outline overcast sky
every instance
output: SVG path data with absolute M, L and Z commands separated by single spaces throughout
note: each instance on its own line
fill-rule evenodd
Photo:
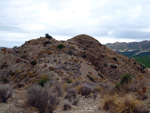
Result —
M 0 46 L 4 46 L 9 47 L 18 46 L 30 39 L 37 38 L 45 35 L 43 34 L 48 33 L 58 40 L 65 40 L 73 37 L 79 34 L 87 34 L 92 36 L 99 40 L 103 44 L 110 42 L 114 42 L 118 41 L 122 42 L 124 41 L 128 42 L 133 41 L 150 40 L 150 0 L 0 0 Z

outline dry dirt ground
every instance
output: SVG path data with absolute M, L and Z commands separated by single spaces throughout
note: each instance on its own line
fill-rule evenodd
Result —
M 59 105 L 54 112 L 55 113 L 109 113 L 98 109 L 100 101 L 101 101 L 101 97 L 99 95 L 95 101 L 94 100 L 92 96 L 92 94 L 90 97 L 86 98 L 80 95 L 79 98 L 79 102 L 75 107 L 73 104 L 71 109 L 66 111 L 64 110 L 63 109 L 63 104 L 66 100 L 61 101 Z M 39 113 L 37 112 L 36 111 L 36 110 L 32 108 L 27 106 L 26 103 L 26 98 L 25 100 L 26 92 L 25 90 L 19 91 L 20 90 L 15 90 L 13 95 L 12 98 L 9 99 L 7 103 L 1 103 L 0 106 L 0 113 Z
M 72 108 L 66 111 L 64 110 L 63 109 L 64 102 L 67 100 L 63 99 L 63 102 L 62 100 L 54 111 L 54 113 L 109 113 L 111 112 L 107 112 L 99 109 L 100 103 L 101 105 L 102 99 L 103 99 L 101 95 L 98 95 L 95 101 L 92 95 L 87 98 L 86 98 L 83 96 L 79 95 L 79 101 L 77 105 L 72 105 Z M 38 113 L 36 109 L 33 108 L 28 106 L 26 103 L 26 90 L 15 90 L 12 97 L 9 99 L 7 103 L 0 103 L 0 113 Z M 149 87 L 147 92 L 148 94 L 148 98 L 145 100 L 144 101 L 149 108 L 150 110 L 150 87 Z

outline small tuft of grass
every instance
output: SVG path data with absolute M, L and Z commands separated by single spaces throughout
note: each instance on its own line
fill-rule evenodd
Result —
M 45 83 L 50 79 L 46 76 L 42 76 L 38 81 L 38 84 L 43 87 L 44 87 Z
M 60 50 L 61 49 L 65 48 L 65 45 L 64 44 L 60 44 L 57 46 Z
M 120 90 L 120 88 L 130 83 L 132 79 L 132 78 L 135 76 L 128 73 L 123 75 L 122 76 L 120 82 L 116 84 L 115 88 L 118 90 Z
M 9 80 L 7 78 L 3 78 L 3 80 L 2 80 L 4 84 L 7 83 L 9 83 Z
M 72 83 L 73 80 L 70 78 L 71 79 L 67 79 L 67 83 Z
M 131 82 L 132 76 L 134 75 L 128 74 L 124 74 L 121 79 L 120 84 L 122 85 L 125 84 L 129 84 L 127 83 Z
M 112 113 L 146 113 L 150 112 L 148 110 L 143 103 L 143 102 L 137 99 L 136 99 L 132 96 L 128 95 L 123 97 L 119 97 L 118 95 L 108 95 L 105 97 L 104 98 L 102 107 L 99 108 L 102 109 L 100 108 L 105 109 L 103 110 L 108 111 Z

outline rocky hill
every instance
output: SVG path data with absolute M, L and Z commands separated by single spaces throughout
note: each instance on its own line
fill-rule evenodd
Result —
M 100 44 L 97 40 L 89 36 L 85 35 L 79 35 L 65 42 L 66 41 L 58 41 L 54 39 L 49 39 L 42 37 L 38 39 L 28 41 L 20 47 L 11 49 L 4 49 L 4 50 L 0 52 L 0 56 L 1 70 L 0 69 L 1 78 L 6 78 L 11 81 L 16 83 L 24 85 L 28 83 L 31 83 L 36 80 L 40 77 L 44 75 L 52 76 L 56 79 L 63 80 L 63 78 L 68 77 L 77 78 L 85 76 L 84 78 L 90 73 L 92 73 L 91 76 L 95 76 L 95 78 L 98 78 L 103 77 L 109 80 L 114 81 L 118 80 L 122 74 L 127 73 L 131 73 L 135 75 L 138 74 L 144 74 L 146 73 L 144 69 L 134 60 L 123 56 L 109 49 L 105 46 Z M 85 67 L 91 69 L 83 71 Z M 61 45 L 65 47 L 60 48 L 57 46 Z
M 9 49 L 4 48 L 0 53 L 0 79 L 2 83 L 8 82 L 13 85 L 14 89 L 21 89 L 23 90 L 29 87 L 33 84 L 39 82 L 44 79 L 48 79 L 50 81 L 54 81 L 60 84 L 65 90 L 69 84 L 78 82 L 83 83 L 92 83 L 96 84 L 103 83 L 108 83 L 113 86 L 120 81 L 123 74 L 129 74 L 133 75 L 137 78 L 140 76 L 147 78 L 149 77 L 149 72 L 145 69 L 133 59 L 126 57 L 115 52 L 109 49 L 104 45 L 100 44 L 97 40 L 90 36 L 82 34 L 84 35 L 79 35 L 72 38 L 66 41 L 58 41 L 53 38 L 47 38 L 43 37 L 25 42 L 22 46 Z M 74 110 L 70 112 L 75 112 Z M 81 113 L 81 111 L 78 112 Z
M 0 47 L 0 50 L 3 48 L 5 47 Z

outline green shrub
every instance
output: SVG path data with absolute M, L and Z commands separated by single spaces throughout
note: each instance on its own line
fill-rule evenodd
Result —
M 116 57 L 113 57 L 114 62 L 115 61 L 118 61 Z
M 34 66 L 38 63 L 37 62 L 36 60 L 32 61 L 29 63 Z
M 87 56 L 85 55 L 81 56 L 85 59 Z
M 45 83 L 50 79 L 46 76 L 42 77 L 41 77 L 39 81 L 38 79 L 38 84 L 43 87 L 44 87 Z
M 67 79 L 67 83 L 72 83 L 72 79 Z
M 120 82 L 115 85 L 115 87 L 117 90 L 121 90 L 119 89 L 124 86 L 126 84 L 130 83 L 132 79 L 132 77 L 135 77 L 133 75 L 129 74 L 126 74 L 122 75 Z
M 92 76 L 88 75 L 87 76 L 89 79 L 90 80 L 93 82 L 96 82 L 93 78 Z
M 116 89 L 119 90 L 120 90 L 120 86 L 121 88 L 120 83 L 117 83 L 115 86 Z
M 103 75 L 99 73 L 98 72 L 98 76 L 99 76 L 104 79 L 105 79 Z
M 117 66 L 113 64 L 109 66 L 112 68 L 117 68 Z
M 9 80 L 7 78 L 3 78 L 2 82 L 3 80 L 3 83 L 9 83 Z
M 60 44 L 57 46 L 60 50 L 61 49 L 65 48 L 65 45 L 64 44 Z
M 47 32 L 45 35 L 45 38 L 50 39 L 52 39 L 52 35 L 51 37 Z
M 131 83 L 132 75 L 130 74 L 124 74 L 121 79 L 120 83 L 121 85 L 128 84 L 130 81 Z
M 107 67 L 108 66 L 107 63 L 104 63 L 104 66 Z

